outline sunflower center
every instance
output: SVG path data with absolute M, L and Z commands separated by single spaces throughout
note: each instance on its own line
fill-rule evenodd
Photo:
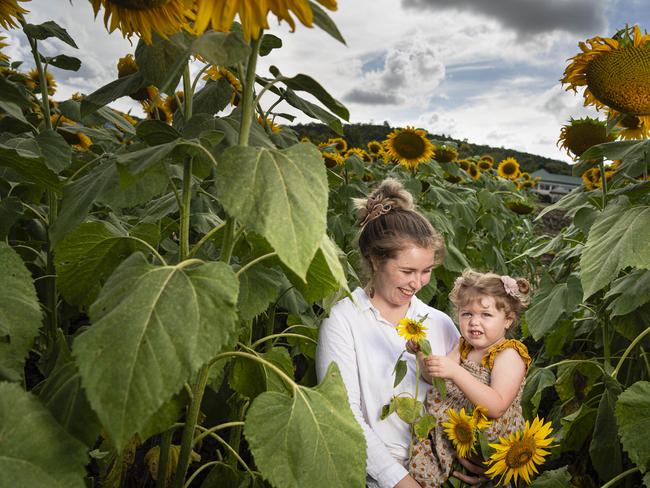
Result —
M 524 438 L 514 443 L 509 449 L 505 459 L 506 465 L 510 468 L 519 468 L 526 465 L 532 458 L 535 452 L 536 448 L 534 439 L 528 438 L 529 439 Z
M 503 166 L 503 172 L 508 175 L 512 175 L 516 173 L 517 172 L 517 168 L 515 164 L 510 163 Z
M 469 424 L 465 423 L 460 423 L 456 425 L 454 430 L 456 437 L 461 444 L 468 444 L 472 443 L 473 439 L 472 432 L 472 428 Z
M 132 10 L 146 10 L 155 8 L 160 7 L 170 2 L 172 0 L 108 0 L 108 2 L 127 9 Z
M 419 326 L 418 328 L 417 324 L 411 323 L 409 323 L 407 327 L 407 330 L 409 334 L 415 334 L 419 333 Z
M 407 159 L 416 159 L 422 157 L 426 150 L 425 142 L 423 141 L 422 137 L 415 133 L 404 131 L 396 136 L 393 140 L 392 143 L 394 150 L 398 153 L 400 157 Z
M 586 70 L 586 81 L 591 92 L 600 102 L 621 112 L 637 115 L 650 115 L 650 49 L 630 46 L 625 48 L 604 53 L 594 58 L 590 61 Z

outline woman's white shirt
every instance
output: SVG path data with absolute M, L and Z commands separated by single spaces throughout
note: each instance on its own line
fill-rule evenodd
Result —
M 415 358 L 413 354 L 405 353 L 403 357 L 407 362 L 408 371 L 401 383 L 393 389 L 394 378 L 393 371 L 396 361 L 405 348 L 405 340 L 397 334 L 395 326 L 383 318 L 379 312 L 372 304 L 362 288 L 357 288 L 352 294 L 353 300 L 343 299 L 332 308 L 330 315 L 321 325 L 316 356 L 316 371 L 320 382 L 332 360 L 337 363 L 347 390 L 352 411 L 364 431 L 367 444 L 367 472 L 376 482 L 380 488 L 391 488 L 409 473 L 403 466 L 407 458 L 410 436 L 409 426 L 394 413 L 380 421 L 381 408 L 388 403 L 392 397 L 404 392 L 414 395 L 415 391 Z M 426 333 L 434 355 L 445 355 L 457 344 L 459 333 L 448 315 L 425 304 L 415 296 L 411 300 L 406 317 L 420 320 L 425 316 Z M 423 400 L 429 385 L 420 378 L 418 399 Z

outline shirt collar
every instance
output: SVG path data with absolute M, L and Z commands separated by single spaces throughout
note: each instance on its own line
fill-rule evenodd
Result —
M 361 311 L 372 310 L 380 316 L 379 312 L 371 302 L 368 296 L 363 288 L 357 287 L 352 293 L 352 297 L 355 304 Z M 421 301 L 414 295 L 411 299 L 409 306 L 407 310 L 406 316 L 412 318 L 416 318 L 417 311 L 419 310 Z

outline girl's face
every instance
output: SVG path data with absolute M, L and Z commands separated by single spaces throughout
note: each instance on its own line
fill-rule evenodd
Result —
M 459 311 L 459 322 L 461 334 L 474 349 L 485 352 L 488 348 L 504 339 L 507 329 L 512 325 L 513 319 L 506 316 L 504 310 L 500 310 L 496 307 L 496 303 L 494 297 L 482 295 L 461 307 Z
M 411 244 L 398 252 L 394 258 L 381 261 L 373 260 L 374 275 L 372 281 L 375 291 L 375 299 L 394 307 L 408 305 L 412 297 L 416 293 L 429 282 L 434 265 L 435 251 Z

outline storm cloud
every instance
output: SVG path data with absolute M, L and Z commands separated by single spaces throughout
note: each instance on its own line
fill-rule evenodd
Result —
M 454 10 L 482 15 L 496 20 L 505 28 L 514 30 L 522 37 L 554 31 L 564 31 L 572 33 L 591 35 L 598 33 L 606 27 L 605 2 L 589 0 L 440 0 L 402 0 L 403 7 L 407 9 Z

